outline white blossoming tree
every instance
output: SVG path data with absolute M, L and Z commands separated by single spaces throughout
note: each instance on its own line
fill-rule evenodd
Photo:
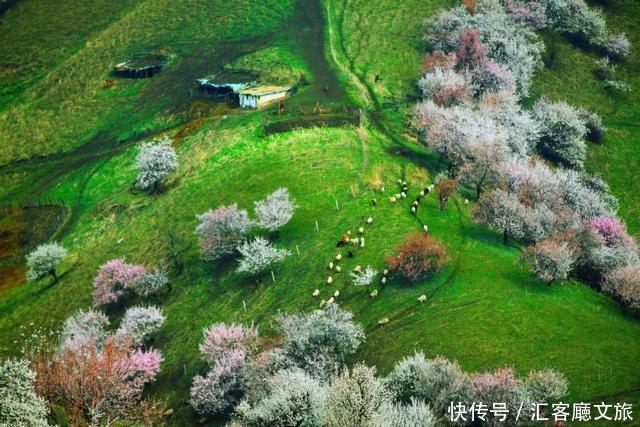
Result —
M 153 194 L 159 192 L 161 182 L 177 169 L 178 165 L 178 157 L 173 147 L 169 138 L 165 138 L 157 142 L 151 142 L 143 144 L 136 158 L 136 164 L 139 170 L 138 176 L 136 180 L 136 187 L 142 190 Z
M 257 237 L 254 239 L 246 242 L 238 247 L 238 251 L 242 256 L 237 269 L 239 273 L 257 274 L 264 271 L 271 266 L 280 262 L 290 254 L 289 250 L 273 247 L 269 241 L 261 237 Z
M 279 188 L 264 199 L 256 202 L 254 210 L 258 219 L 257 222 L 260 226 L 271 231 L 276 231 L 289 222 L 293 214 L 296 207 L 293 200 L 290 199 L 287 188 Z
M 29 362 L 25 360 L 9 360 L 0 362 L 0 426 L 18 426 L 45 427 L 49 425 L 46 419 L 48 412 L 46 402 L 43 398 L 36 395 L 34 388 L 34 382 L 37 374 L 29 367 Z
M 200 223 L 195 230 L 199 238 L 199 243 L 202 259 L 209 261 L 214 261 L 235 252 L 238 246 L 248 234 L 251 229 L 253 222 L 249 219 L 247 211 L 243 209 L 239 209 L 235 203 L 227 207 L 223 205 L 215 210 L 211 210 L 199 216 Z
M 58 279 L 56 270 L 59 264 L 67 257 L 68 253 L 66 249 L 59 244 L 54 242 L 55 243 L 43 244 L 39 246 L 26 256 L 28 270 L 27 273 L 27 279 L 32 280 L 38 280 L 49 275 L 53 277 L 54 283 Z
M 352 281 L 354 285 L 359 286 L 367 286 L 371 284 L 378 273 L 379 272 L 370 266 L 367 266 L 364 270 L 360 271 L 355 271 L 351 272 Z
M 154 306 L 145 307 L 139 306 L 128 308 L 116 333 L 117 336 L 126 337 L 132 341 L 132 343 L 138 345 L 142 344 L 160 329 L 165 320 L 165 318 L 160 309 Z
M 107 316 L 100 312 L 90 309 L 86 311 L 79 310 L 73 315 L 66 319 L 60 334 L 60 351 L 69 349 L 72 350 L 80 348 L 88 344 L 92 344 L 99 348 L 101 348 L 107 336 L 106 328 L 110 324 Z

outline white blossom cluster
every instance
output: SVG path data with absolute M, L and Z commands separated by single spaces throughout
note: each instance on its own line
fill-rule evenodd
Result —
M 262 237 L 258 236 L 253 239 L 243 243 L 238 247 L 238 251 L 242 257 L 239 262 L 237 271 L 243 273 L 256 274 L 265 270 L 274 264 L 280 262 L 292 253 L 288 250 L 274 247 L 269 241 Z
M 33 251 L 28 254 L 26 259 L 28 268 L 27 277 L 30 280 L 37 280 L 49 275 L 56 276 L 56 269 L 60 262 L 67 257 L 68 253 L 64 247 L 59 244 L 54 242 L 55 243 L 44 244 L 40 245 Z
M 176 151 L 171 145 L 171 141 L 168 137 L 156 142 L 150 142 L 142 145 L 136 159 L 136 164 L 139 170 L 139 173 L 136 180 L 136 187 L 144 191 L 153 192 L 158 191 L 158 187 L 161 182 L 177 169 L 178 165 L 178 157 Z

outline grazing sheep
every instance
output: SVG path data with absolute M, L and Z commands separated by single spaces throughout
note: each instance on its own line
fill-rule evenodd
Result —
M 396 195 L 395 193 L 395 198 L 398 199 L 400 199 L 402 197 L 401 193 L 397 193 Z
M 359 244 L 360 240 L 361 239 L 357 237 L 353 239 L 352 238 L 351 243 L 355 246 L 357 246 Z
M 331 284 L 333 281 L 332 275 L 331 277 L 330 275 L 327 279 L 327 284 Z
M 373 218 L 372 217 L 368 217 L 366 221 L 367 224 L 372 224 L 373 220 Z
M 336 266 L 335 268 L 335 272 L 337 273 L 341 272 L 341 268 L 340 266 Z
M 465 198 L 464 200 L 464 204 L 467 205 L 469 204 L 469 200 Z
M 355 272 L 361 272 L 361 267 L 360 265 L 356 265 L 353 270 Z
M 383 326 L 389 323 L 390 319 L 386 317 L 379 320 L 378 319 L 378 324 L 379 326 Z
M 420 200 L 416 200 L 411 204 L 414 206 L 416 206 L 416 209 L 418 207 L 420 202 L 418 201 Z
M 335 298 L 334 297 L 330 297 L 332 298 L 329 298 L 329 300 L 327 300 L 326 304 L 333 304 L 335 302 Z
M 425 223 L 423 226 L 423 231 L 426 233 L 428 233 L 428 227 Z
M 325 306 L 327 302 L 325 301 L 327 300 L 322 299 L 320 302 L 320 306 L 321 308 Z
M 383 193 L 385 192 L 385 187 L 383 186 L 381 187 L 380 188 L 380 192 Z
M 418 297 L 418 301 L 421 303 L 425 302 L 427 300 L 427 296 L 423 294 Z
M 408 187 L 404 186 L 406 187 L 403 187 L 403 192 L 406 193 L 408 192 Z
M 370 295 L 372 298 L 376 298 L 378 295 L 378 290 L 373 290 L 370 294 Z
M 407 182 L 406 181 L 402 181 L 401 185 L 404 187 L 407 187 Z
M 331 262 L 329 264 L 329 269 L 332 270 L 333 270 L 334 266 L 334 264 L 335 263 Z
M 383 271 L 383 276 L 387 276 L 389 271 L 387 271 L 389 270 L 385 268 Z
M 386 284 L 387 279 L 384 275 L 381 279 L 381 284 L 384 285 Z
M 390 198 L 389 196 L 389 202 L 394 203 L 398 200 L 397 199 L 395 196 L 391 196 Z
M 337 289 L 334 293 L 334 298 L 338 298 L 340 294 L 340 293 Z
M 319 289 L 315 289 L 315 290 L 312 295 L 314 296 L 312 297 L 318 297 L 320 295 L 320 291 Z
M 337 254 L 335 258 L 336 261 L 340 261 L 342 258 L 342 254 Z
M 364 248 L 365 246 L 365 240 L 366 239 L 362 238 L 360 240 L 360 248 Z
M 405 199 L 406 197 L 406 192 L 403 191 L 401 194 L 401 198 Z
M 358 232 L 358 233 L 363 234 L 365 230 L 364 231 L 364 227 L 359 227 Z
M 401 185 L 403 181 L 402 180 L 401 178 L 398 178 L 397 182 Z
M 425 190 L 422 190 L 419 194 L 420 197 L 424 197 L 426 194 Z
M 336 247 L 342 247 L 347 243 L 350 241 L 350 236 L 349 231 L 347 234 L 343 234 L 343 235 L 339 241 L 337 242 Z
M 372 204 L 373 206 L 377 206 L 377 199 L 375 198 L 372 199 Z
M 417 207 L 413 206 L 411 208 L 411 212 L 414 216 L 416 213 L 416 208 Z
M 432 192 L 435 187 L 435 185 L 434 184 L 430 184 L 430 185 L 427 187 L 430 193 L 431 190 Z

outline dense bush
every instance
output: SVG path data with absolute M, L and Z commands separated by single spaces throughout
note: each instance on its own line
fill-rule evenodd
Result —
M 345 357 L 355 352 L 365 338 L 364 332 L 361 326 L 353 322 L 351 313 L 343 310 L 336 304 L 331 304 L 322 309 L 306 314 L 297 314 L 279 317 L 279 321 L 284 337 L 284 347 L 286 355 L 299 367 L 303 369 L 315 377 L 325 378 L 338 370 L 343 362 Z
M 245 399 L 236 407 L 236 413 L 240 422 L 247 427 L 260 427 L 264 426 L 285 427 L 318 427 L 322 426 L 320 418 L 322 409 L 325 403 L 326 393 L 325 387 L 302 370 L 285 370 L 277 373 L 269 379 L 265 392 L 251 399 Z
M 146 268 L 141 265 L 128 264 L 122 259 L 115 259 L 107 262 L 100 267 L 98 274 L 94 280 L 93 285 L 93 302 L 94 306 L 105 305 L 116 302 L 124 295 L 125 291 L 146 273 Z
M 403 244 L 397 248 L 398 255 L 386 259 L 390 271 L 396 273 L 403 278 L 411 282 L 421 281 L 430 275 L 441 270 L 446 265 L 447 259 L 446 252 L 443 246 L 437 242 L 430 236 L 423 233 L 406 236 Z
M 424 99 L 433 100 L 437 105 L 444 106 L 450 106 L 464 102 L 469 98 L 470 94 L 469 88 L 465 79 L 463 76 L 451 69 L 444 69 L 437 66 L 432 72 L 425 74 L 423 78 L 419 81 L 419 86 L 422 92 Z
M 56 270 L 59 264 L 67 257 L 68 253 L 66 249 L 56 242 L 48 244 L 43 244 L 38 247 L 27 255 L 26 259 L 27 263 L 27 280 L 38 280 L 48 275 L 52 276 L 54 281 L 57 281 L 57 275 Z
M 199 216 L 200 223 L 195 230 L 199 238 L 199 242 L 202 259 L 209 261 L 214 261 L 223 257 L 234 253 L 238 247 L 248 234 L 253 224 L 249 218 L 246 210 L 238 208 L 235 203 L 227 207 L 223 205 L 215 210 L 211 210 Z
M 572 271 L 577 258 L 576 249 L 568 236 L 569 232 L 542 240 L 525 249 L 524 258 L 539 279 L 549 285 L 553 282 L 566 280 L 570 272 Z
M 0 426 L 33 427 L 48 427 L 47 416 L 49 412 L 46 401 L 35 393 L 34 384 L 36 373 L 30 368 L 28 360 L 9 360 L 0 362 Z
M 244 397 L 251 368 L 249 364 L 250 358 L 254 356 L 257 351 L 258 336 L 257 330 L 252 327 L 248 328 L 241 325 L 217 323 L 204 330 L 204 336 L 199 348 L 203 358 L 211 366 L 207 375 L 194 377 L 191 389 L 190 403 L 198 413 L 212 415 L 228 413 Z
M 393 370 L 387 377 L 385 382 L 390 391 L 401 401 L 409 402 L 411 398 L 416 398 L 428 403 L 439 414 L 444 414 L 450 402 L 470 402 L 471 386 L 470 380 L 461 370 L 457 363 L 453 363 L 443 358 L 426 359 L 423 353 L 416 353 L 412 356 L 406 357 L 397 362 Z
M 621 304 L 623 308 L 636 315 L 640 315 L 640 266 L 634 266 L 628 265 L 615 269 L 606 275 L 603 285 L 603 291 L 609 295 Z
M 129 285 L 129 287 L 137 296 L 144 297 L 155 295 L 161 290 L 169 285 L 169 278 L 163 270 L 157 269 L 153 269 L 155 270 L 147 271 L 144 273 L 136 280 Z
M 151 336 L 159 331 L 165 319 L 160 309 L 153 306 L 146 307 L 136 306 L 127 309 L 124 315 L 116 334 L 121 337 L 130 339 L 132 344 L 137 345 L 144 344 Z
M 289 222 L 293 215 L 296 206 L 289 196 L 288 188 L 279 188 L 264 199 L 254 203 L 254 211 L 257 217 L 257 221 L 258 225 L 271 231 L 276 231 Z
M 258 333 L 256 329 L 252 327 L 247 327 L 237 324 L 232 324 L 216 323 L 205 329 L 203 333 L 203 340 L 199 347 L 201 353 L 204 360 L 208 362 L 210 366 L 214 366 L 220 359 L 234 352 L 240 352 L 245 355 L 250 355 L 256 352 L 258 341 Z
M 583 169 L 586 156 L 586 146 L 584 140 L 587 130 L 585 123 L 580 112 L 563 101 L 549 102 L 543 99 L 534 106 L 533 113 L 540 126 L 540 139 L 538 145 L 539 152 L 549 159 L 570 167 Z
M 436 424 L 436 419 L 428 405 L 421 401 L 412 398 L 409 404 L 390 403 L 383 405 L 373 418 L 372 427 L 434 427 Z
M 375 376 L 375 368 L 365 366 L 360 364 L 355 366 L 350 372 L 347 368 L 338 376 L 332 380 L 328 390 L 327 399 L 327 404 L 323 413 L 323 425 L 327 427 L 360 427 L 372 424 L 380 411 L 388 405 L 392 397 L 380 379 Z
M 282 261 L 290 255 L 290 251 L 286 249 L 282 249 L 272 246 L 270 242 L 262 237 L 258 236 L 253 239 L 243 243 L 237 248 L 242 257 L 239 262 L 237 272 L 241 273 L 256 274 L 263 272 L 274 265 Z
M 140 189 L 151 193 L 155 193 L 159 191 L 159 187 L 162 181 L 177 169 L 178 165 L 178 158 L 169 138 L 165 138 L 157 142 L 150 142 L 142 145 L 136 159 L 136 164 L 140 172 L 139 173 L 136 180 L 136 187 Z
M 86 311 L 79 310 L 73 315 L 66 319 L 60 334 L 60 350 L 63 351 L 67 349 L 77 349 L 92 343 L 101 349 L 107 336 L 106 328 L 110 324 L 107 316 L 102 313 L 90 309 Z
M 35 356 L 34 366 L 38 375 L 36 380 L 37 390 L 50 401 L 64 404 L 71 411 L 72 425 L 83 425 L 88 424 L 99 425 L 106 422 L 133 421 L 151 422 L 150 418 L 157 415 L 150 403 L 143 398 L 142 393 L 144 386 L 154 380 L 160 369 L 162 357 L 158 351 L 152 349 L 145 351 L 133 348 L 126 342 L 122 342 L 111 335 L 100 349 L 92 342 L 78 348 L 67 349 L 57 354 L 42 349 Z

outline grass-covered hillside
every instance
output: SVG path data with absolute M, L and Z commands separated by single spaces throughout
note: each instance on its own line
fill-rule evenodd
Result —
M 0 296 L 0 357 L 17 356 L 23 333 L 38 327 L 56 328 L 77 309 L 91 307 L 92 282 L 100 265 L 114 257 L 154 267 L 167 263 L 170 235 L 176 237 L 185 271 L 170 275 L 172 290 L 154 299 L 168 318 L 152 342 L 164 355 L 161 372 L 147 392 L 173 410 L 167 425 L 193 425 L 200 420 L 187 403 L 193 376 L 206 370 L 198 350 L 203 328 L 215 322 L 256 323 L 262 335 L 276 339 L 273 316 L 280 312 L 309 311 L 319 306 L 312 292 L 318 287 L 323 299 L 340 290 L 339 302 L 365 329 L 366 341 L 349 362 L 365 361 L 385 375 L 399 359 L 417 350 L 458 360 L 463 369 L 476 372 L 511 365 L 522 375 L 533 369 L 552 368 L 567 376 L 570 400 L 640 402 L 640 324 L 607 297 L 577 280 L 547 287 L 519 262 L 520 245 L 503 246 L 501 236 L 474 222 L 463 192 L 440 210 L 435 194 L 428 195 L 415 217 L 409 211 L 414 195 L 432 181 L 443 165 L 436 155 L 419 146 L 408 128 L 424 54 L 423 21 L 455 3 L 447 0 L 307 0 L 303 6 L 292 0 L 55 1 L 19 0 L 0 16 L 0 206 L 53 201 L 64 204 L 67 214 L 47 236 L 70 250 L 56 285 L 23 279 L 24 265 L 2 253 Z M 596 54 L 580 49 L 558 34 L 544 34 L 545 43 L 558 53 L 534 78 L 532 100 L 542 95 L 598 111 L 608 129 L 601 144 L 589 146 L 588 169 L 601 173 L 620 202 L 620 213 L 634 235 L 640 232 L 637 200 L 639 149 L 640 39 L 636 28 L 640 7 L 635 0 L 614 0 L 604 9 L 610 27 L 627 33 L 634 47 L 631 55 L 616 72 L 633 90 L 613 94 L 593 75 Z M 195 231 L 198 214 L 233 202 L 252 213 L 253 203 L 280 187 L 288 188 L 298 207 L 291 221 L 279 231 L 275 244 L 293 252 L 276 270 L 257 279 L 236 274 L 234 261 L 205 262 L 200 259 Z M 303 73 L 310 83 L 286 102 L 292 117 L 314 108 L 315 102 L 369 110 L 359 126 L 315 127 L 265 134 L 265 117 L 275 122 L 277 106 L 257 111 L 236 109 L 213 101 L 197 91 L 195 79 L 226 69 L 251 71 L 287 84 Z M 444 244 L 451 260 L 442 272 L 413 286 L 392 278 L 384 287 L 354 288 L 347 273 L 357 264 L 381 269 L 408 232 L 420 232 L 426 223 L 430 234 Z M 134 189 L 136 155 L 142 141 L 166 135 L 173 141 L 181 163 L 162 194 L 151 196 Z M 119 79 L 110 74 L 113 65 L 138 52 L 161 52 L 169 57 L 168 67 L 150 80 Z M 366 247 L 343 261 L 344 269 L 327 285 L 328 263 L 337 255 L 336 241 L 348 230 L 353 232 L 365 225 Z M 7 213 L 0 222 L 1 232 L 53 220 L 49 213 L 14 220 Z M 411 197 L 392 204 L 387 198 L 398 191 L 398 177 L 408 182 Z M 21 240 L 20 257 L 39 242 L 39 236 Z M 132 300 L 106 311 L 117 320 Z M 323 44 L 305 42 L 319 33 Z M 382 328 L 377 322 L 385 316 L 391 321 Z M 416 300 L 423 293 L 429 298 L 423 304 Z M 380 290 L 377 299 L 369 296 L 373 289 Z

